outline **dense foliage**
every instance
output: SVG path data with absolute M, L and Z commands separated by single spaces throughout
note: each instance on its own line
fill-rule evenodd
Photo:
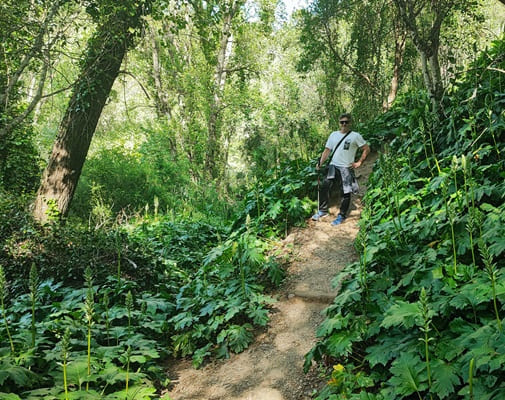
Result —
M 253 339 L 254 330 L 267 325 L 269 304 L 274 300 L 267 296 L 268 289 L 282 282 L 283 271 L 275 252 L 275 238 L 293 224 L 300 223 L 310 212 L 314 204 L 306 197 L 314 189 L 305 183 L 314 168 L 299 169 L 294 162 L 283 167 L 270 172 L 270 176 L 244 197 L 243 206 L 229 227 L 160 215 L 148 215 L 119 224 L 81 226 L 76 224 L 37 226 L 23 209 L 26 200 L 3 196 L 0 205 L 1 237 L 5 239 L 0 250 L 0 291 L 2 317 L 0 359 L 0 398 L 19 399 L 57 399 L 68 393 L 73 398 L 134 398 L 139 399 L 158 398 L 170 381 L 163 377 L 162 362 L 173 356 L 191 356 L 197 368 L 209 356 L 228 357 L 231 352 L 242 352 Z
M 326 319 L 317 330 L 320 340 L 306 357 L 306 369 L 315 359 L 332 363 L 328 384 L 318 399 L 477 399 L 502 399 L 505 395 L 505 338 L 502 321 L 505 304 L 504 265 L 505 239 L 505 162 L 504 158 L 505 40 L 501 39 L 479 57 L 466 74 L 461 74 L 443 100 L 441 115 L 433 116 L 429 109 L 429 99 L 425 92 L 411 92 L 398 100 L 392 110 L 373 122 L 376 132 L 390 143 L 384 150 L 371 177 L 356 247 L 361 256 L 360 261 L 345 268 L 337 277 L 335 283 L 341 285 L 340 292 L 326 312 Z

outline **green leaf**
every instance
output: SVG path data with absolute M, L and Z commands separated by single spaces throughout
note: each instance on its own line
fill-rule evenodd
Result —
M 226 313 L 224 317 L 224 320 L 227 321 L 231 320 L 234 316 L 241 312 L 244 308 L 244 305 L 240 304 L 241 305 L 234 305 L 230 306 Z
M 70 391 L 69 394 L 69 399 L 72 400 L 99 400 L 103 398 L 103 396 L 99 393 L 93 390 L 89 390 L 87 391 L 83 390 L 79 390 L 77 391 Z
M 196 350 L 193 355 L 192 360 L 192 364 L 194 368 L 199 368 L 203 361 L 204 361 L 205 357 L 210 356 L 211 354 L 210 350 L 212 346 L 212 343 L 209 343 L 203 347 Z
M 346 355 L 350 353 L 352 348 L 352 343 L 360 339 L 359 333 L 354 331 L 341 331 L 333 334 L 325 341 L 325 345 L 329 355 L 336 357 Z
M 436 393 L 439 397 L 441 399 L 445 398 L 455 391 L 455 386 L 460 385 L 460 378 L 456 373 L 456 369 L 451 365 L 441 360 L 436 360 L 431 363 L 431 375 L 433 379 L 432 391 Z
M 406 334 L 397 329 L 396 332 L 389 331 L 388 335 L 384 335 L 379 339 L 379 343 L 368 347 L 367 350 L 368 355 L 364 358 L 371 364 L 369 365 L 373 367 L 378 364 L 386 366 L 388 362 L 403 352 L 409 350 L 418 343 L 418 337 L 414 334 Z
M 156 389 L 149 385 L 141 385 L 137 386 L 133 386 L 129 387 L 127 394 L 125 390 L 119 391 L 106 396 L 104 399 L 109 400 L 148 400 L 155 397 L 156 393 Z
M 324 337 L 330 335 L 333 331 L 342 329 L 348 326 L 349 319 L 350 313 L 346 317 L 342 317 L 341 314 L 337 314 L 330 318 L 326 318 L 320 325 L 317 330 L 316 337 Z
M 23 400 L 38 400 L 42 399 L 47 400 L 53 400 L 59 399 L 63 391 L 63 387 L 53 387 L 47 388 L 38 389 L 23 393 L 24 397 Z
M 184 330 L 184 328 L 191 326 L 197 319 L 197 317 L 193 316 L 191 312 L 184 312 L 175 316 L 169 320 L 169 323 L 173 323 L 174 325 L 174 329 L 179 330 Z
M 283 205 L 281 200 L 278 200 L 269 210 L 267 214 L 270 218 L 275 219 L 282 213 L 283 209 Z
M 6 393 L 0 392 L 0 400 L 22 400 L 18 395 L 10 393 Z
M 268 311 L 268 310 L 259 307 L 255 307 L 247 313 L 248 317 L 252 318 L 255 325 L 264 326 L 266 326 L 269 320 Z
M 67 368 L 67 378 L 69 384 L 74 384 L 79 387 L 86 381 L 88 376 L 87 371 L 87 358 L 81 358 L 72 361 L 68 363 Z
M 230 348 L 234 353 L 239 353 L 246 349 L 251 342 L 253 337 L 252 330 L 252 326 L 249 324 L 242 325 L 232 325 L 226 330 L 220 333 L 218 340 L 219 344 L 219 337 L 221 338 L 221 343 L 225 338 Z
M 0 385 L 9 380 L 15 384 L 20 387 L 29 387 L 33 382 L 37 380 L 37 375 L 31 371 L 23 367 L 11 364 L 3 360 L 0 364 Z
M 421 312 L 420 307 L 418 303 L 410 303 L 399 300 L 386 311 L 386 315 L 384 319 L 381 324 L 381 327 L 388 328 L 395 326 L 403 326 L 407 328 L 412 328 L 416 323 L 416 319 L 420 318 Z
M 393 375 L 388 382 L 393 388 L 394 392 L 400 395 L 407 396 L 416 392 L 421 392 L 427 388 L 427 377 L 425 374 L 421 374 L 424 368 L 424 364 L 421 360 L 419 356 L 411 353 L 403 352 L 398 359 L 394 361 L 390 370 Z

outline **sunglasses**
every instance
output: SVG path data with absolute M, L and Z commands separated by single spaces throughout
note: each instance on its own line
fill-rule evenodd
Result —
M 350 123 L 350 121 L 348 120 L 342 120 L 338 122 L 341 123 L 339 124 L 346 125 Z

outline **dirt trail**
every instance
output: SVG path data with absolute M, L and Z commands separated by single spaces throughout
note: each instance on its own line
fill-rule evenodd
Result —
M 243 353 L 233 355 L 227 360 L 217 360 L 207 364 L 198 370 L 193 369 L 189 360 L 175 364 L 167 372 L 174 385 L 169 393 L 171 400 L 309 400 L 313 391 L 323 384 L 316 371 L 303 374 L 304 356 L 316 342 L 315 331 L 323 319 L 322 311 L 334 300 L 336 292 L 330 283 L 337 272 L 358 258 L 352 244 L 358 232 L 357 224 L 361 211 L 361 199 L 366 189 L 366 183 L 376 157 L 372 153 L 357 172 L 361 192 L 353 198 L 351 212 L 345 223 L 334 228 L 329 224 L 339 211 L 335 206 L 330 209 L 332 215 L 316 223 L 309 221 L 307 227 L 294 229 L 284 241 L 283 246 L 291 252 L 287 280 L 273 296 L 279 301 L 273 305 L 268 326 Z

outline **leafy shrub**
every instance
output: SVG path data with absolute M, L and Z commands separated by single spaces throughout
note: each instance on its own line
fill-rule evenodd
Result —
M 264 295 L 264 281 L 278 283 L 282 274 L 268 255 L 269 245 L 251 232 L 229 234 L 227 230 L 200 222 L 176 222 L 160 216 L 130 225 L 116 228 L 91 229 L 71 222 L 62 226 L 36 227 L 28 217 L 24 222 L 32 229 L 11 230 L 3 245 L 2 261 L 8 270 L 9 293 L 17 292 L 17 297 L 7 296 L 5 313 L 13 338 L 15 352 L 0 348 L 0 361 L 6 370 L 0 377 L 0 391 L 18 393 L 25 398 L 42 398 L 46 396 L 60 396 L 69 386 L 74 395 L 94 396 L 98 393 L 113 398 L 123 392 L 129 378 L 144 399 L 151 398 L 156 391 L 153 384 L 161 385 L 162 376 L 157 360 L 168 351 L 174 354 L 192 355 L 196 367 L 211 355 L 226 357 L 230 353 L 243 351 L 252 341 L 254 326 L 264 326 L 268 320 L 268 304 L 271 300 Z M 36 295 L 27 294 L 28 264 L 33 265 L 38 265 L 37 282 L 29 287 L 35 287 Z M 1 343 L 6 343 L 7 329 L 0 328 Z M 68 346 L 68 359 L 61 361 L 62 347 Z M 58 363 L 65 365 L 67 384 L 62 381 L 63 372 Z M 63 346 L 61 340 L 68 329 L 69 341 Z M 89 272 L 93 274 L 93 282 L 83 279 Z M 36 337 L 32 343 L 27 339 L 32 333 Z M 34 302 L 32 317 L 28 314 Z M 86 351 L 86 335 L 90 340 Z
M 188 183 L 186 176 L 173 173 L 168 177 L 161 174 L 167 172 L 167 168 L 160 172 L 155 169 L 156 165 L 147 162 L 140 153 L 119 148 L 102 150 L 89 159 L 85 165 L 72 207 L 72 212 L 84 218 L 89 214 L 93 187 L 108 188 L 101 194 L 103 202 L 111 207 L 113 215 L 124 209 L 134 211 L 143 209 L 146 204 L 152 204 L 154 197 L 158 198 L 160 202 L 160 209 L 166 209 L 167 205 L 172 205 L 174 201 L 170 194 L 170 188 L 184 187 Z M 177 171 L 175 163 L 172 168 Z
M 314 197 L 316 177 L 315 168 L 309 165 L 302 165 L 295 161 L 290 161 L 277 168 L 267 171 L 265 178 L 262 182 L 256 182 L 253 188 L 246 194 L 243 207 L 240 211 L 233 225 L 235 229 L 246 226 L 246 222 L 249 218 L 252 229 L 265 236 L 273 236 L 286 234 L 289 227 L 303 222 L 313 209 L 313 202 L 309 197 Z
M 306 369 L 315 359 L 341 365 L 346 372 L 332 373 L 329 385 L 319 394 L 318 399 L 354 398 L 383 399 L 423 398 L 440 399 L 472 398 L 479 399 L 498 399 L 505 396 L 504 378 L 505 344 L 501 319 L 505 302 L 505 287 L 503 283 L 505 242 L 504 227 L 505 162 L 503 158 L 503 74 L 489 67 L 501 70 L 505 67 L 504 50 L 505 40 L 501 40 L 471 68 L 466 80 L 456 85 L 442 107 L 448 118 L 438 118 L 430 113 L 425 95 L 408 94 L 388 113 L 377 121 L 379 131 L 392 140 L 372 175 L 356 246 L 361 255 L 360 261 L 346 267 L 337 277 L 335 283 L 341 285 L 340 293 L 326 312 L 326 319 L 318 329 L 319 342 L 306 356 Z

